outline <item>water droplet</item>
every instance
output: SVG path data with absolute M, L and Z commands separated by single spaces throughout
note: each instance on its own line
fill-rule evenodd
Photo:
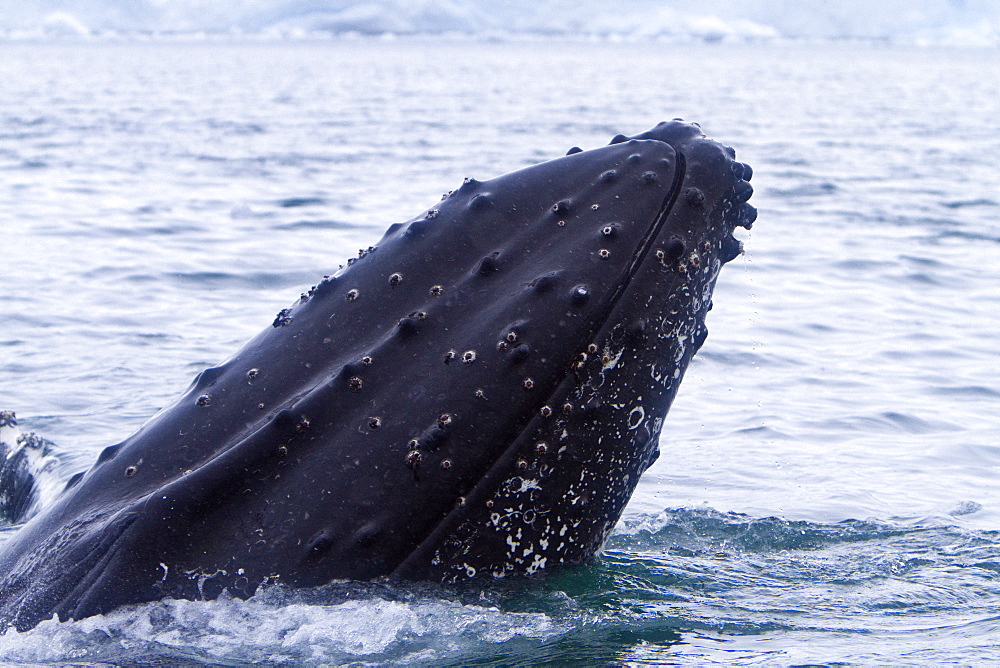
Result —
M 374 416 L 369 418 L 368 425 L 370 429 L 378 429 L 382 424 L 382 420 L 379 416 Z
M 552 410 L 550 406 L 546 405 L 543 405 L 540 410 L 540 414 L 544 417 L 548 417 L 552 415 Z
M 443 287 L 440 285 L 435 285 L 430 288 L 430 294 L 433 296 L 440 296 L 443 292 Z
M 475 361 L 476 357 L 476 352 L 473 350 L 468 350 L 463 354 L 462 358 L 463 364 L 471 364 Z
M 522 384 L 525 390 L 529 390 L 534 388 L 534 382 L 532 378 L 528 377 L 523 380 Z
M 603 259 L 606 259 L 610 257 L 610 253 L 609 250 L 605 249 L 600 249 L 598 252 L 599 257 Z
M 196 401 L 196 405 L 200 407 L 207 407 L 212 403 L 212 399 L 211 395 L 207 394 L 203 394 L 198 397 Z
M 259 370 L 256 368 L 252 368 L 247 371 L 246 378 L 250 381 L 256 379 L 259 374 Z
M 440 466 L 443 470 L 448 470 L 452 467 L 452 463 L 450 459 L 445 459 L 441 461 Z
M 349 379 L 348 384 L 351 391 L 358 392 L 362 389 L 363 385 L 363 381 L 360 377 L 354 376 Z
M 136 466 L 130 466 L 125 469 L 125 475 L 126 477 L 130 477 L 134 476 L 137 472 L 138 470 Z
M 359 290 L 355 289 L 351 289 L 346 293 L 346 297 L 347 301 L 352 301 L 356 300 L 359 296 Z

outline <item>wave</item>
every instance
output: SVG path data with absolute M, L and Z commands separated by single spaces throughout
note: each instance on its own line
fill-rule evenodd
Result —
M 32 432 L 22 433 L 18 427 L 15 412 L 3 409 L 0 413 L 0 527 L 20 524 L 27 520 L 56 497 L 63 483 L 57 475 L 58 459 L 53 455 L 55 445 Z
M 826 524 L 720 512 L 709 508 L 672 508 L 653 515 L 630 516 L 618 527 L 603 555 L 592 563 L 539 576 L 446 587 L 427 583 L 339 582 L 303 591 L 268 584 L 247 601 L 225 597 L 212 601 L 167 600 L 122 608 L 108 614 L 71 622 L 46 621 L 27 633 L 7 632 L 0 647 L 0 660 L 17 662 L 206 663 L 350 663 L 354 665 L 508 665 L 581 662 L 596 665 L 651 661 L 714 663 L 816 663 L 805 658 L 865 663 L 904 663 L 918 655 L 929 661 L 945 657 L 927 641 L 927 633 L 948 641 L 948 651 L 962 663 L 1000 658 L 992 637 L 1000 629 L 995 582 L 1000 569 L 1000 531 L 968 531 L 943 521 L 850 520 Z M 974 505 L 958 504 L 956 514 L 975 511 Z

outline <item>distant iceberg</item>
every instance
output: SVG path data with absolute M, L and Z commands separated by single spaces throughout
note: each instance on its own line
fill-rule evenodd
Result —
M 478 36 L 646 39 L 679 41 L 862 40 L 921 45 L 1000 46 L 1000 3 L 995 0 L 879 0 L 836 0 L 620 0 L 612 4 L 602 0 L 509 0 L 487 3 L 480 0 L 36 0 L 32 2 L 7 2 L 0 12 L 0 39 L 94 38 L 135 35 L 253 35 L 278 39 L 322 36 L 448 34 Z

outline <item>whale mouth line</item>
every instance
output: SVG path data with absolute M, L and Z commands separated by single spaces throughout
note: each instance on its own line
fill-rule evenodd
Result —
M 686 172 L 686 161 L 683 154 L 679 151 L 675 151 L 676 163 L 673 181 L 650 227 L 639 243 L 637 250 L 633 254 L 632 259 L 624 271 L 604 309 L 598 313 L 590 332 L 591 337 L 604 326 L 619 301 L 644 263 L 648 255 L 658 238 L 678 199 Z
M 675 151 L 676 163 L 672 182 L 651 224 L 641 239 L 631 260 L 622 272 L 606 304 L 596 313 L 586 331 L 586 338 L 589 342 L 602 330 L 644 263 L 665 225 L 679 197 L 686 173 L 686 161 L 681 151 Z M 549 399 L 551 395 L 545 395 L 538 400 L 536 408 L 527 414 L 517 431 L 517 436 L 490 468 L 464 497 L 465 503 L 474 503 L 480 494 L 492 492 L 494 476 L 510 469 L 521 447 L 521 440 L 525 434 L 531 432 L 532 426 L 538 420 L 539 410 Z M 454 524 L 461 521 L 460 513 L 457 509 L 450 512 L 429 530 L 424 538 L 390 573 L 389 578 L 406 579 L 418 567 L 416 563 L 433 551 L 438 539 L 444 532 L 454 529 Z M 567 367 L 566 372 L 551 390 L 554 394 L 572 369 Z M 661 141 L 654 139 L 637 141 Z M 668 142 L 660 142 L 669 146 Z

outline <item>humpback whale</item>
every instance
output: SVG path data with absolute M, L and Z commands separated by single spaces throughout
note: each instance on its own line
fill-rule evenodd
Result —
M 706 138 L 697 125 L 676 120 L 594 150 L 571 149 L 567 155 L 482 182 L 470 179 L 412 220 L 390 226 L 380 241 L 308 290 L 228 360 L 199 374 L 187 391 L 124 441 L 104 449 L 91 469 L 70 478 L 62 494 L 0 545 L 0 625 L 24 630 L 52 617 L 76 619 L 163 598 L 251 597 L 263 582 L 310 588 L 337 579 L 401 578 L 445 582 L 529 574 L 593 558 L 615 525 L 642 472 L 657 458 L 660 429 L 689 362 L 707 336 L 705 321 L 719 269 L 742 252 L 733 230 L 754 222 L 750 167 L 735 160 L 735 151 Z

